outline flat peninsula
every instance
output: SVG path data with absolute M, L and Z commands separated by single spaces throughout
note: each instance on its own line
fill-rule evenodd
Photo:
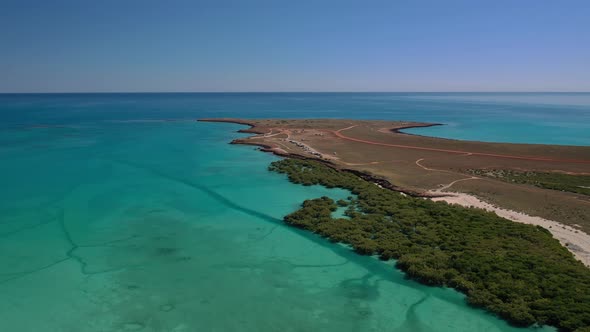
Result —
M 404 134 L 402 128 L 435 125 L 426 123 L 338 120 L 283 120 L 204 119 L 204 121 L 240 123 L 251 127 L 240 131 L 256 134 L 231 143 L 262 146 L 262 150 L 289 158 L 270 163 L 269 171 L 285 174 L 293 184 L 337 187 L 350 191 L 351 196 L 337 201 L 324 197 L 305 200 L 298 210 L 284 217 L 285 224 L 321 235 L 331 241 L 349 245 L 357 254 L 378 256 L 382 260 L 395 259 L 396 265 L 410 278 L 427 285 L 451 287 L 465 294 L 468 304 L 486 309 L 516 326 L 548 325 L 557 327 L 561 331 L 587 331 L 590 327 L 590 271 L 588 267 L 588 214 L 590 149 L 585 147 L 469 142 Z M 339 207 L 346 209 L 342 217 L 332 216 Z
M 493 211 L 500 216 L 513 221 L 542 226 L 548 230 L 584 264 L 590 267 L 590 188 L 590 151 L 590 147 L 532 144 L 518 144 L 465 141 L 422 136 L 404 133 L 402 129 L 441 125 L 433 123 L 394 121 L 329 119 L 249 119 L 215 118 L 198 120 L 209 122 L 225 122 L 245 125 L 250 127 L 239 132 L 255 134 L 253 136 L 237 139 L 230 143 L 260 146 L 262 150 L 286 157 L 316 160 L 337 169 L 353 173 L 380 186 L 414 196 Z M 539 176 L 550 177 L 547 183 L 536 181 Z M 556 186 L 562 181 L 574 183 L 568 187 Z

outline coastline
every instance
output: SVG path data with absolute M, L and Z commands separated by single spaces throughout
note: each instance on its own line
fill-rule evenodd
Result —
M 417 128 L 426 128 L 438 126 L 443 126 L 447 124 L 439 123 L 431 123 L 433 124 L 416 125 L 412 125 L 404 126 L 397 128 L 389 129 L 390 132 L 396 134 L 407 135 L 421 137 L 430 138 L 434 138 L 434 136 L 424 135 L 412 133 L 405 132 L 404 130 L 408 129 Z M 446 138 L 439 138 L 442 139 L 448 139 Z
M 421 192 L 394 185 L 391 182 L 384 178 L 356 170 L 344 168 L 340 168 L 329 160 L 305 156 L 287 152 L 279 148 L 276 148 L 263 143 L 246 141 L 239 139 L 234 139 L 228 144 L 234 144 L 256 146 L 260 147 L 260 151 L 271 153 L 280 157 L 291 158 L 303 160 L 310 160 L 322 163 L 337 170 L 351 173 L 365 180 L 373 183 L 383 188 L 385 188 L 414 197 L 426 198 L 441 197 L 449 196 L 443 193 L 438 193 Z M 197 122 L 206 122 L 229 123 L 251 126 L 250 128 L 237 130 L 240 133 L 244 133 L 265 134 L 262 132 L 254 130 L 255 125 L 243 120 L 225 118 L 223 119 L 198 119 Z M 438 125 L 438 124 L 409 126 L 404 129 L 415 127 L 424 127 Z
M 263 143 L 247 141 L 236 139 L 229 144 L 237 144 L 257 146 L 264 152 L 269 152 L 281 157 L 318 161 L 332 168 L 353 174 L 380 187 L 412 196 L 446 202 L 450 204 L 456 204 L 466 207 L 472 207 L 494 212 L 499 216 L 515 222 L 540 226 L 546 229 L 584 265 L 590 268 L 590 235 L 560 222 L 526 214 L 521 212 L 500 208 L 469 194 L 434 190 L 423 192 L 414 191 L 394 185 L 384 178 L 356 170 L 341 168 L 328 160 L 315 157 L 311 157 L 287 152 L 277 147 L 273 147 Z M 237 130 L 242 133 L 263 134 L 265 133 L 253 129 L 255 124 L 244 119 L 223 118 L 219 119 L 198 119 L 199 122 L 211 122 L 230 123 L 244 125 L 251 128 Z M 400 132 L 398 130 L 420 127 L 438 126 L 442 124 L 430 124 L 418 123 L 414 125 L 410 125 L 400 128 L 388 129 L 392 132 L 407 135 L 422 136 Z

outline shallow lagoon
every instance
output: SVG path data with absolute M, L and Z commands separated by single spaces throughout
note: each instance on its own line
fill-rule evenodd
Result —
M 283 175 L 268 172 L 266 168 L 275 157 L 255 151 L 252 147 L 228 145 L 239 125 L 185 122 L 139 122 L 133 121 L 3 131 L 0 170 L 0 252 L 0 329 L 8 331 L 321 331 L 518 331 L 497 318 L 465 305 L 461 294 L 448 289 L 426 287 L 407 280 L 388 263 L 356 255 L 346 248 L 284 225 L 281 219 L 305 199 L 327 195 L 336 199 L 347 197 L 346 191 L 291 185 Z

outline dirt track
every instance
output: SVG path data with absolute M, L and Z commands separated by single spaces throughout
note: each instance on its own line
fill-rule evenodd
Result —
M 586 175 L 590 173 L 590 147 L 482 142 L 445 139 L 401 133 L 400 129 L 429 126 L 433 124 L 399 121 L 355 120 L 339 119 L 302 119 L 298 120 L 270 119 L 249 120 L 239 119 L 208 119 L 204 121 L 240 123 L 252 127 L 241 131 L 256 135 L 237 139 L 234 143 L 262 146 L 267 150 L 281 155 L 298 156 L 329 162 L 333 166 L 369 175 L 373 178 L 385 179 L 399 190 L 427 195 L 431 193 L 446 194 L 451 190 L 459 193 L 473 195 L 494 206 L 559 222 L 590 234 L 590 197 L 577 194 L 483 177 L 474 177 L 470 170 L 500 169 L 541 172 L 555 172 L 576 175 Z
M 491 157 L 522 160 L 551 162 L 570 163 L 590 164 L 590 160 L 560 159 L 549 158 L 529 156 L 521 156 L 497 154 L 486 153 L 465 151 L 444 149 L 433 148 L 416 146 L 402 145 L 378 142 L 355 138 L 343 135 L 341 132 L 356 127 L 355 125 L 338 130 L 332 131 L 336 136 L 342 139 L 374 145 L 385 146 L 408 149 L 420 150 L 458 154 L 466 154 L 470 155 Z

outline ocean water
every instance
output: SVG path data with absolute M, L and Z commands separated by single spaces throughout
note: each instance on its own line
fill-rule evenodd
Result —
M 590 146 L 590 93 L 287 93 L 147 94 L 106 94 L 0 95 L 0 127 L 20 127 L 28 125 L 74 124 L 93 123 L 104 121 L 160 119 L 192 119 L 202 117 L 287 118 L 347 118 L 418 121 L 440 123 L 444 126 L 412 129 L 407 132 L 448 138 L 487 141 Z
M 481 105 L 476 117 L 494 119 L 497 103 L 509 103 L 515 108 L 564 110 L 559 123 L 565 144 L 588 144 L 587 129 L 576 132 L 574 123 L 587 126 L 588 106 L 583 102 L 558 103 L 505 100 L 480 100 L 471 95 L 449 101 L 447 95 L 333 95 L 329 94 L 141 95 L 0 95 L 0 294 L 0 331 L 357 331 L 522 331 L 491 315 L 465 305 L 464 296 L 450 289 L 426 287 L 408 280 L 390 264 L 354 254 L 349 249 L 284 225 L 281 217 L 297 209 L 302 200 L 326 195 L 336 199 L 348 197 L 348 191 L 291 185 L 283 175 L 267 172 L 267 165 L 277 158 L 257 151 L 252 147 L 226 144 L 238 136 L 239 125 L 194 122 L 193 118 L 218 116 L 251 117 L 339 117 L 404 119 L 442 122 L 451 105 Z M 447 116 L 458 124 L 447 128 L 450 138 L 482 134 L 466 129 L 477 125 L 458 111 Z M 552 137 L 539 135 L 535 140 L 549 144 Z M 574 96 L 576 100 L 588 100 L 588 95 Z M 531 122 L 532 127 L 548 125 Z M 485 136 L 492 141 L 500 136 Z

